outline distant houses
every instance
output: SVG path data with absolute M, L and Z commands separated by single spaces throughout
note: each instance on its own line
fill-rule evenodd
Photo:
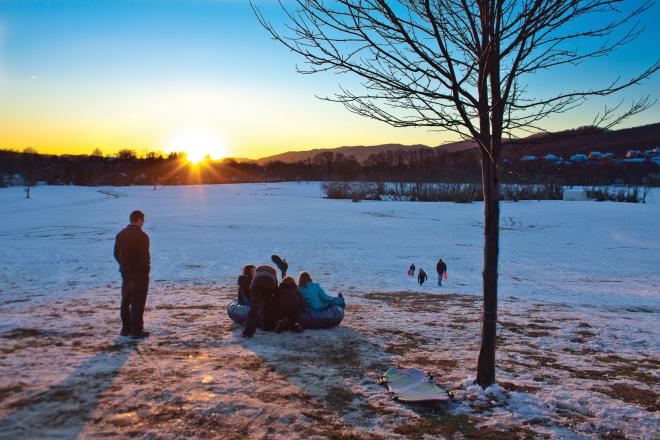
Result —
M 587 155 L 578 153 L 571 156 L 570 159 L 571 162 L 584 162 L 589 160 L 589 158 Z
M 612 161 L 616 163 L 623 163 L 638 164 L 650 162 L 660 166 L 660 148 L 656 147 L 655 148 L 647 149 L 643 151 L 638 149 L 631 149 L 626 152 L 624 157 L 618 158 L 615 154 L 610 152 L 606 153 L 594 150 L 589 152 L 588 154 L 580 153 L 573 154 L 567 159 L 552 153 L 548 153 L 540 157 L 542 160 L 559 165 L 563 164 L 568 165 L 575 163 L 592 163 Z M 523 155 L 521 159 L 526 162 L 530 162 L 539 160 L 536 155 Z M 505 160 L 504 163 L 511 163 L 511 161 Z

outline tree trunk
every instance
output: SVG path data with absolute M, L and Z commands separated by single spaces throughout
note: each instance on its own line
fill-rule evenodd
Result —
M 481 346 L 478 361 L 476 382 L 484 388 L 495 383 L 495 364 L 497 308 L 498 264 L 499 242 L 499 174 L 497 163 L 484 153 L 482 157 L 482 181 L 484 200 L 484 244 L 483 289 L 483 300 L 481 336 Z
M 484 243 L 483 280 L 483 300 L 481 338 L 481 346 L 478 361 L 476 382 L 484 388 L 495 383 L 497 306 L 499 235 L 499 179 L 502 131 L 503 125 L 502 121 L 504 107 L 501 99 L 500 66 L 500 48 L 501 4 L 491 4 L 484 2 L 482 6 L 482 40 L 486 49 L 485 64 L 479 66 L 484 85 L 488 82 L 489 88 L 484 87 L 480 91 L 480 99 L 487 101 L 489 93 L 490 103 L 485 111 L 481 106 L 480 115 L 481 144 L 485 146 L 481 155 L 482 183 L 484 202 Z M 488 127 L 488 131 L 483 130 Z

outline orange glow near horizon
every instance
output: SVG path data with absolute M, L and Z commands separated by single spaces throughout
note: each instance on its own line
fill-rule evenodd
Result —
M 191 129 L 173 136 L 169 141 L 166 148 L 166 152 L 184 152 L 191 163 L 198 164 L 208 160 L 217 160 L 226 157 L 226 150 L 222 143 L 218 137 L 206 131 L 198 129 Z

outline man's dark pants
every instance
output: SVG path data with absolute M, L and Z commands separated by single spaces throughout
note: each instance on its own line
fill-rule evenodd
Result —
M 122 322 L 122 332 L 135 335 L 140 334 L 143 330 L 143 315 L 146 302 L 149 280 L 149 275 L 138 275 L 136 276 L 124 276 L 122 286 L 122 297 L 120 309 L 120 313 Z

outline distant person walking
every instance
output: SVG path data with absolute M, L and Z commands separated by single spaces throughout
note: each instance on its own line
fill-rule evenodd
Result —
M 442 282 L 443 276 L 446 276 L 447 268 L 447 267 L 444 261 L 440 258 L 436 266 L 436 268 L 438 276 L 438 286 L 442 286 Z
M 418 273 L 418 277 L 417 279 L 420 286 L 426 281 L 428 277 L 425 271 L 421 268 L 420 268 Z
M 416 268 L 414 263 L 411 263 L 411 265 L 409 267 L 407 274 L 409 277 L 413 277 L 415 273 Z
M 137 210 L 130 213 L 130 224 L 116 235 L 114 250 L 114 256 L 119 264 L 119 269 L 122 275 L 122 295 L 120 313 L 122 323 L 121 336 L 130 336 L 135 339 L 147 337 L 149 333 L 144 331 L 143 315 L 148 291 L 150 265 L 149 236 L 142 230 L 145 220 L 145 214 Z

